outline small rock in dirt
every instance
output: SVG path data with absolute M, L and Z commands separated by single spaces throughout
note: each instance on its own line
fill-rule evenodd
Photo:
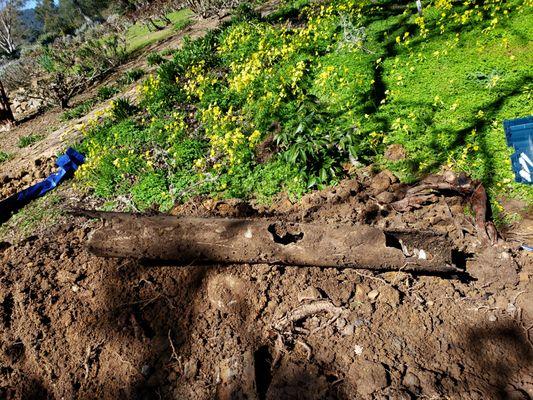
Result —
M 371 290 L 368 286 L 364 284 L 356 285 L 356 289 L 355 300 L 360 303 L 364 303 L 367 299 L 367 293 Z
M 404 147 L 400 144 L 390 144 L 392 145 L 388 146 L 384 154 L 387 159 L 391 161 L 398 161 L 406 158 L 406 151 Z
M 354 347 L 354 353 L 358 356 L 362 354 L 363 352 L 363 347 L 359 345 L 356 344 Z
M 73 285 L 72 284 L 71 289 L 73 292 L 78 292 L 80 288 L 78 285 Z
M 449 183 L 453 183 L 456 181 L 457 177 L 457 176 L 453 171 L 447 170 L 445 171 L 444 171 L 442 175 L 444 180 Z
M 299 303 L 300 302 L 319 299 L 322 297 L 319 291 L 314 287 L 308 287 L 308 288 L 298 293 L 297 298 Z
M 495 322 L 497 319 L 497 317 L 493 314 L 489 314 L 488 319 L 491 322 Z
M 356 325 L 348 323 L 342 330 L 341 333 L 344 336 L 349 336 L 353 335 L 353 334 L 355 330 L 355 326 Z
M 501 253 L 500 257 L 501 259 L 506 260 L 510 259 L 510 254 L 506 251 L 505 251 Z
M 370 291 L 367 295 L 368 298 L 372 301 L 376 300 L 380 293 L 377 289 L 373 289 L 375 290 Z
M 152 368 L 148 365 L 146 364 L 141 367 L 141 373 L 146 377 L 150 375 L 152 371 Z
M 348 325 L 346 319 L 342 318 L 338 318 L 336 321 L 336 325 L 337 329 L 341 330 Z
M 346 326 L 342 329 L 341 334 L 344 336 L 349 336 L 354 334 L 356 328 L 357 328 L 365 323 L 363 319 L 359 318 L 353 313 L 352 314 L 352 315 L 348 318 Z
M 506 312 L 510 315 L 512 316 L 517 310 L 517 308 L 514 304 L 510 303 L 509 302 L 506 308 Z
M 404 377 L 402 381 L 402 384 L 406 387 L 412 391 L 414 391 L 418 388 L 420 387 L 420 381 L 418 377 L 414 374 L 412 372 L 408 371 Z

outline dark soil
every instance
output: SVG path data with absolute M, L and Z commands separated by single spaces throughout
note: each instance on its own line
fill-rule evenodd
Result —
M 456 276 L 411 275 L 402 271 L 374 274 L 364 270 L 258 265 L 200 266 L 159 265 L 147 262 L 98 258 L 86 251 L 87 238 L 102 222 L 79 217 L 66 217 L 46 235 L 0 245 L 0 399 L 276 399 L 530 399 L 533 395 L 533 350 L 530 337 L 533 320 L 532 254 L 518 249 L 517 243 L 501 242 L 491 247 L 478 238 L 471 217 L 464 215 L 465 199 L 447 192 L 419 209 L 403 213 L 395 212 L 387 205 L 405 191 L 395 180 L 361 175 L 332 189 L 308 195 L 295 205 L 284 198 L 271 207 L 254 207 L 238 201 L 215 202 L 198 199 L 174 210 L 174 214 L 200 216 L 274 216 L 285 221 L 325 223 L 366 223 L 384 228 L 430 230 L 446 235 L 457 247 L 456 262 L 465 272 Z

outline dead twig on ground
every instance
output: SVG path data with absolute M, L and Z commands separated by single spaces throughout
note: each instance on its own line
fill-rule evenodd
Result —
M 172 361 L 172 359 L 175 359 L 177 363 L 179 361 L 171 336 L 171 329 L 169 329 L 168 332 L 168 339 L 172 350 L 172 354 L 170 360 L 168 361 Z
M 306 357 L 307 361 L 310 361 L 312 357 L 312 350 L 310 346 L 307 343 L 300 339 L 297 339 L 295 343 L 300 345 L 306 351 L 307 355 Z
M 326 313 L 336 316 L 340 315 L 346 310 L 343 308 L 337 307 L 328 300 L 317 300 L 317 301 L 299 306 L 287 314 L 274 325 L 274 329 L 278 332 L 282 333 L 290 329 L 292 330 L 292 326 L 297 322 L 315 314 Z
M 85 382 L 88 379 L 90 371 L 90 365 L 91 363 L 99 353 L 98 349 L 99 349 L 104 342 L 105 341 L 100 341 L 102 342 L 97 343 L 94 347 L 90 344 L 87 346 L 85 359 L 83 364 L 84 370 L 84 378 Z
M 309 303 L 303 304 L 287 313 L 272 326 L 276 334 L 275 347 L 275 356 L 272 363 L 272 367 L 276 366 L 284 352 L 286 352 L 286 342 L 291 341 L 295 332 L 306 334 L 315 333 L 324 327 L 332 325 L 340 316 L 348 312 L 344 308 L 335 306 L 330 300 L 319 300 Z M 310 332 L 307 329 L 294 326 L 296 323 L 316 314 L 328 314 L 332 316 L 326 323 Z M 299 338 L 294 340 L 294 344 L 298 344 L 306 350 L 307 354 L 307 361 L 312 357 L 312 349 L 303 339 Z
M 355 272 L 357 275 L 362 277 L 365 278 L 373 280 L 378 281 L 388 286 L 392 286 L 391 284 L 382 278 L 378 277 L 355 270 Z

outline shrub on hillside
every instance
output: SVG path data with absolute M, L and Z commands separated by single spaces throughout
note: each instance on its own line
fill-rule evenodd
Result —
M 125 61 L 126 53 L 125 41 L 119 29 L 108 25 L 99 25 L 75 37 L 64 37 L 58 38 L 48 45 L 34 47 L 25 52 L 20 59 L 5 66 L 0 72 L 0 78 L 5 84 L 8 90 L 23 88 L 33 97 L 41 98 L 48 104 L 57 104 L 63 108 L 67 108 L 71 98 L 89 86 L 97 82 Z
M 10 154 L 3 151 L 0 151 L 0 164 L 10 159 L 11 157 L 11 155 Z
M 62 122 L 82 117 L 86 115 L 92 108 L 95 104 L 95 99 L 90 99 L 81 103 L 75 107 L 71 109 L 64 111 L 60 118 Z
M 145 73 L 145 71 L 141 68 L 133 68 L 133 69 L 126 71 L 118 80 L 117 78 L 117 83 L 120 85 L 129 85 L 137 81 L 143 77 Z
M 99 88 L 97 93 L 97 97 L 99 101 L 104 101 L 109 99 L 119 92 L 119 90 L 117 87 L 104 85 Z
M 20 137 L 18 143 L 18 147 L 20 148 L 24 148 L 44 139 L 44 136 L 39 134 L 31 134 L 29 135 Z
M 126 119 L 138 109 L 127 99 L 123 98 L 119 98 L 111 102 L 110 112 L 112 117 L 115 121 L 121 121 Z
M 149 66 L 152 66 L 159 65 L 165 61 L 165 60 L 161 55 L 160 53 L 156 52 L 151 52 L 147 57 L 147 62 Z
M 50 97 L 63 108 L 67 107 L 71 98 L 90 85 L 98 81 L 113 70 L 125 60 L 126 54 L 125 41 L 116 33 L 101 32 L 97 30 L 92 30 L 83 37 L 77 37 L 72 41 L 63 38 L 54 42 L 54 44 L 45 48 L 39 59 L 40 66 L 44 70 L 47 83 L 46 87 Z
M 185 0 L 188 7 L 196 14 L 206 17 L 216 14 L 222 10 L 227 9 L 231 9 L 236 7 L 240 4 L 244 2 L 243 0 Z

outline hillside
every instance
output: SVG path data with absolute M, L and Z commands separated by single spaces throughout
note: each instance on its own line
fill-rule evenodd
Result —
M 262 19 L 246 8 L 225 28 L 198 41 L 186 43 L 183 49 L 160 61 L 160 68 L 141 86 L 142 97 L 138 111 L 119 102 L 100 126 L 87 128 L 87 139 L 79 149 L 92 155 L 78 177 L 97 196 L 111 200 L 118 194 L 128 196 L 140 211 L 156 203 L 163 212 L 194 194 L 258 199 L 266 202 L 281 191 L 297 197 L 306 191 L 334 184 L 360 166 L 372 164 L 378 169 L 389 168 L 404 182 L 411 182 L 444 168 L 466 173 L 485 184 L 497 217 L 502 209 L 497 200 L 503 195 L 530 203 L 533 199 L 532 187 L 515 183 L 510 166 L 510 154 L 502 130 L 503 119 L 524 116 L 533 108 L 530 90 L 531 14 L 521 2 L 485 2 L 483 7 L 455 6 L 443 1 L 425 11 L 424 17 L 418 17 L 411 7 L 342 2 L 324 7 L 297 1 Z M 133 184 L 122 185 L 122 177 L 129 176 Z

